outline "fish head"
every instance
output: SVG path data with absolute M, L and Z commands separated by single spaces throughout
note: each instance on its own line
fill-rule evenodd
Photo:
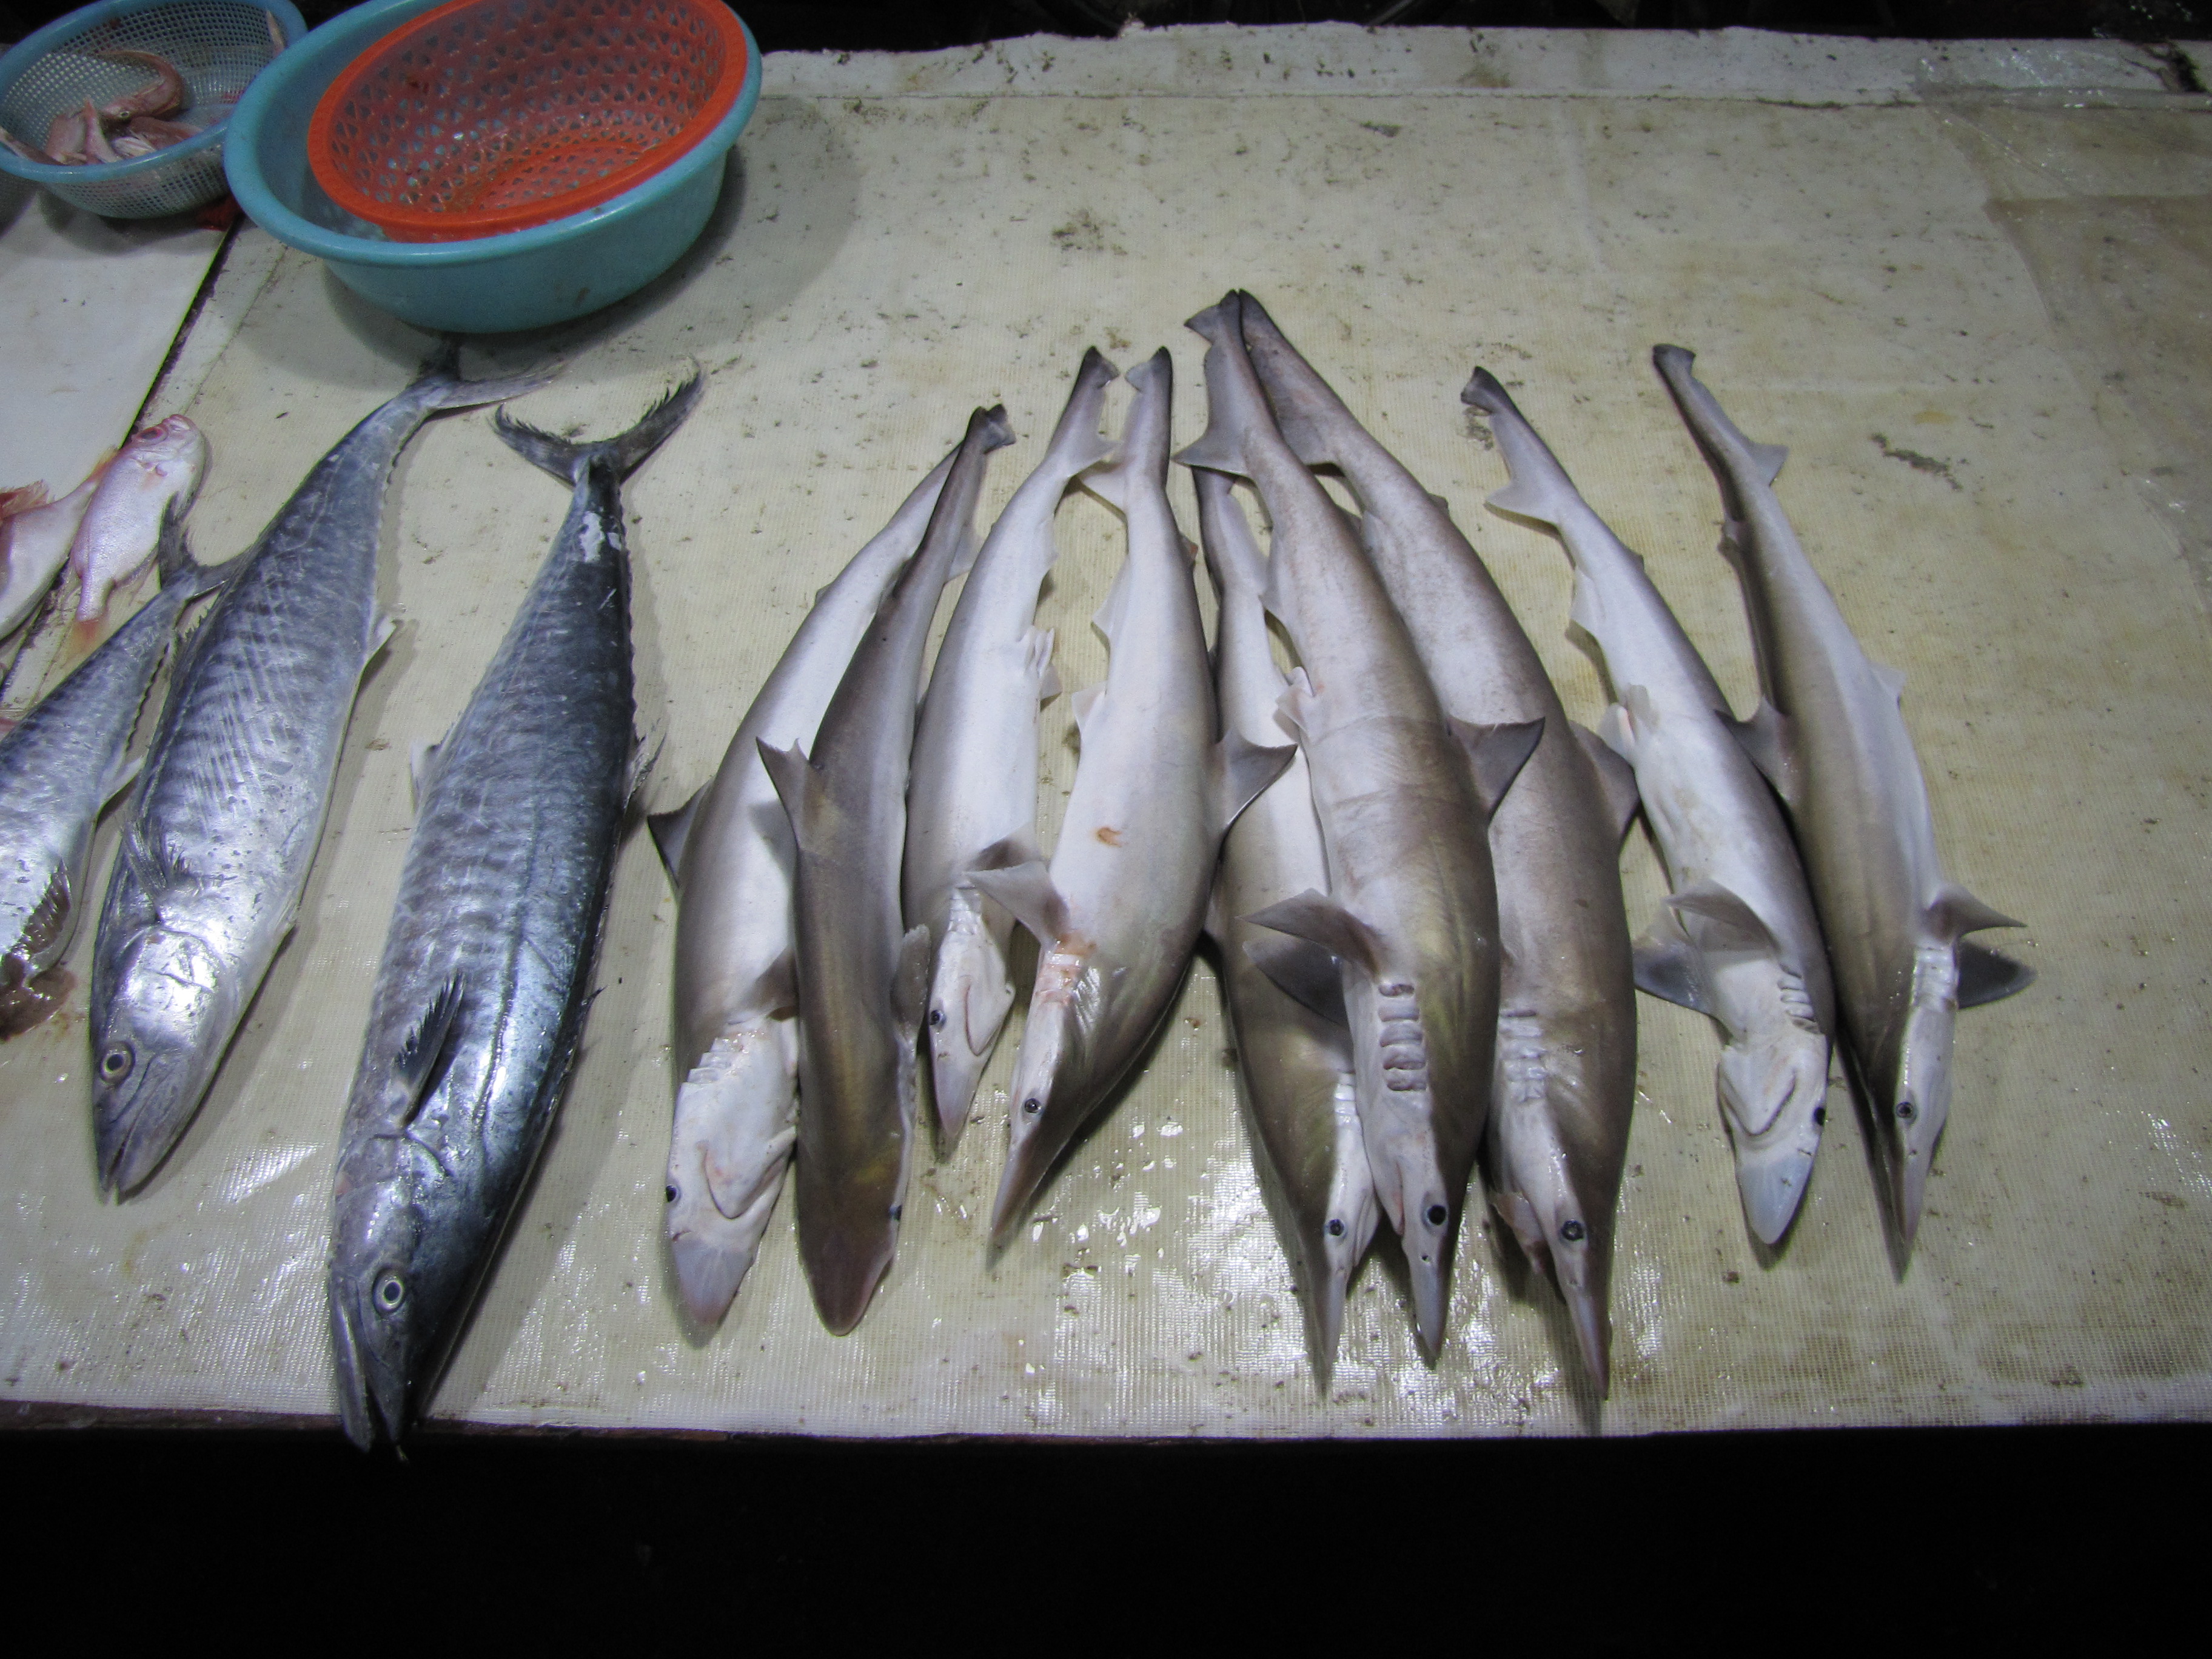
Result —
M 406 1421 L 410 1385 L 427 1376 L 449 1309 L 460 1291 L 459 1253 L 429 1250 L 424 1179 L 439 1179 L 434 1163 L 417 1144 L 398 1134 L 380 1134 L 357 1142 L 342 1155 L 336 1187 L 329 1290 L 329 1313 L 342 1421 L 348 1437 L 365 1450 L 380 1438 L 397 1442 Z
M 188 1127 L 216 1070 L 241 1012 L 240 988 L 222 957 L 198 934 L 156 924 L 139 930 L 118 952 L 112 974 L 113 994 L 92 998 L 93 1095 L 96 1152 L 102 1184 L 119 1196 L 129 1195 L 150 1176 Z
M 137 432 L 125 447 L 125 459 L 171 483 L 196 490 L 198 478 L 208 460 L 209 448 L 204 434 L 190 418 L 176 414 Z
M 1829 1040 L 1815 1027 L 1793 1020 L 1774 1029 L 1730 1040 L 1723 1049 L 1717 1069 L 1717 1089 L 1735 1155 L 1740 1192 L 1748 1224 L 1763 1243 L 1778 1243 L 1798 1211 L 1811 1174 L 1825 1121 L 1830 1054 Z
M 1577 1194 L 1569 1176 L 1569 1160 L 1551 1113 L 1541 1109 L 1541 1100 L 1522 1101 L 1504 1089 L 1492 1120 L 1493 1206 L 1513 1231 L 1523 1253 L 1539 1269 L 1548 1267 L 1570 1316 L 1584 1364 L 1601 1394 L 1609 1391 L 1611 1206 L 1586 1206 Z
M 690 1318 L 704 1328 L 721 1321 L 755 1259 L 795 1139 L 793 1115 L 797 1041 L 795 1020 L 771 1018 L 725 1033 L 687 1073 L 677 1091 L 664 1219 L 680 1301 Z
M 1872 1104 L 1888 1163 L 1893 1217 L 1900 1242 L 1909 1251 L 1923 1211 L 1926 1183 L 1948 1115 L 1958 976 L 1954 945 L 1923 945 L 1917 951 L 1911 999 L 1905 1018 L 1893 1086 L 1874 1094 Z
M 969 1117 L 981 1074 L 991 1057 L 1013 1000 L 1003 949 L 980 928 L 955 928 L 948 929 L 939 951 L 925 1018 L 931 1057 L 936 1110 L 943 1144 L 948 1149 L 957 1143 Z
M 1356 1083 L 1351 1070 L 1340 1073 L 1334 1099 L 1337 1133 L 1327 1214 L 1322 1221 L 1316 1274 L 1309 1291 L 1314 1310 L 1315 1346 L 1326 1370 L 1338 1349 L 1349 1281 L 1365 1254 L 1378 1224 L 1380 1212 L 1358 1115 Z
M 1100 1092 L 1091 1075 L 1092 1039 L 1103 994 L 1100 975 L 1086 944 L 1062 939 L 1041 953 L 1037 979 L 1012 1082 L 1008 1157 L 992 1218 L 994 1243 L 1003 1245 L 1052 1168 L 1097 1103 Z

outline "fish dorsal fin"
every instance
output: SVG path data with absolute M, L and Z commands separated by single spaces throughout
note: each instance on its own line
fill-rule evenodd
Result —
M 1787 718 L 1763 698 L 1751 719 L 1738 722 L 1724 711 L 1717 711 L 1754 764 L 1784 802 L 1795 807 L 1798 796 L 1795 764 L 1790 753 L 1790 727 Z
M 1546 721 L 1540 717 L 1532 721 L 1484 726 L 1448 718 L 1448 725 L 1469 759 L 1477 796 L 1486 817 L 1494 814 L 1510 787 L 1540 743 Z
M 777 750 L 761 738 L 756 742 L 764 768 L 784 807 L 796 843 L 803 847 L 809 845 L 809 822 L 821 793 L 821 780 L 802 746 L 794 743 L 788 750 Z
M 1576 738 L 1595 773 L 1615 839 L 1625 836 L 1641 802 L 1634 769 L 1596 732 L 1577 723 L 1572 727 Z
M 1966 934 L 1991 927 L 2022 927 L 2026 925 L 1996 910 L 1956 884 L 1944 883 L 1927 908 L 1927 920 L 1938 937 L 1955 941 Z
M 409 1108 L 404 1121 L 411 1122 L 427 1097 L 428 1087 L 439 1059 L 447 1048 L 465 1001 L 465 983 L 457 971 L 439 988 L 394 1058 L 394 1073 L 408 1093 Z
M 1111 648 L 1128 603 L 1128 597 L 1133 583 L 1133 561 L 1125 559 L 1116 574 L 1107 599 L 1092 617 L 1092 626 Z
M 1747 453 L 1763 482 L 1770 486 L 1775 482 L 1786 462 L 1789 453 L 1785 446 L 1756 442 L 1746 440 Z
M 1892 700 L 1900 705 L 1906 684 L 1906 676 L 1903 671 L 1884 664 L 1869 660 L 1869 665 L 1877 683 Z
M 920 1032 L 927 1011 L 933 959 L 929 927 L 918 925 L 908 930 L 902 939 L 890 990 L 892 1015 L 896 1027 L 904 1035 L 908 1063 L 913 1060 L 914 1041 Z
M 1316 943 L 1280 934 L 1273 934 L 1247 941 L 1243 947 L 1247 958 L 1275 986 L 1300 1004 L 1335 1024 L 1348 1027 L 1349 1022 L 1343 995 L 1341 975 L 1335 957 Z
M 1730 889 L 1709 880 L 1699 882 L 1673 895 L 1663 902 L 1674 913 L 1677 926 L 1698 951 L 1708 955 L 1745 954 L 1779 954 L 1779 947 L 1768 927 L 1751 907 Z
M 1054 641 L 1054 630 L 1032 627 L 1022 635 L 1024 674 L 1036 684 L 1038 702 L 1042 702 L 1060 695 L 1062 688 L 1052 659 Z
M 1373 975 L 1381 972 L 1381 942 L 1368 924 L 1324 895 L 1309 890 L 1241 919 L 1315 944 L 1335 957 L 1352 961 Z
M 1075 694 L 1071 703 L 1079 734 L 1085 733 L 1096 710 L 1105 695 L 1107 686 L 1103 682 L 1085 688 Z
M 1710 1016 L 1713 1012 L 1705 990 L 1698 951 L 1681 933 L 1675 913 L 1668 909 L 1654 927 L 1635 942 L 1633 949 L 1633 978 L 1638 988 L 1657 998 Z
M 1232 728 L 1213 750 L 1216 824 L 1224 835 L 1249 804 L 1281 776 L 1298 753 L 1294 745 L 1261 747 L 1249 741 L 1241 732 Z
M 1572 629 L 1578 630 L 1593 640 L 1601 640 L 1604 623 L 1601 595 L 1595 585 L 1578 566 L 1573 578 L 1569 620 Z
M 1041 944 L 1050 945 L 1066 930 L 1066 902 L 1053 883 L 1048 866 L 1041 860 L 1032 860 L 1010 866 L 972 868 L 967 878 L 984 896 L 995 901 L 1016 918 Z
M 1973 943 L 1962 941 L 1957 945 L 1958 983 L 1958 1006 L 1962 1009 L 1981 1006 L 2016 994 L 2034 982 L 2035 972 L 2025 963 Z
M 703 787 L 676 808 L 647 815 L 647 827 L 672 885 L 678 885 L 683 856 L 690 830 L 704 791 Z

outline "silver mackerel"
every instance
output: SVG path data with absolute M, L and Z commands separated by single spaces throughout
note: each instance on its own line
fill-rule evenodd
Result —
M 322 831 L 345 729 L 362 673 L 395 626 L 376 603 L 376 564 L 386 481 L 402 447 L 430 416 L 535 390 L 544 377 L 475 384 L 459 380 L 452 348 L 421 377 L 356 427 L 319 462 L 249 550 L 180 658 L 110 878 L 94 956 L 90 1012 L 95 1152 L 101 1185 L 126 1196 L 153 1174 L 191 1121 L 277 951 L 291 930 Z
M 621 499 L 621 481 L 684 420 L 701 393 L 696 373 L 627 432 L 605 443 L 572 444 L 500 416 L 500 435 L 526 459 L 574 486 L 571 503 L 542 568 L 469 703 L 444 741 L 416 757 L 417 814 L 374 990 L 368 1027 L 340 1132 L 328 1309 L 343 1425 L 357 1445 L 398 1436 L 455 1339 L 553 1121 L 578 1044 L 632 775 L 635 702 L 629 630 L 631 580 Z

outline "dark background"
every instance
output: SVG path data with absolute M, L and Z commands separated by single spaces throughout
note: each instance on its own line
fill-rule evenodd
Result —
M 1701 1643 L 1782 1659 L 1849 1642 L 1976 1651 L 2094 1630 L 2100 1652 L 2144 1648 L 2161 1628 L 2197 1628 L 2212 1431 L 2197 1425 L 1676 1437 L 1639 1441 L 1276 1446 L 888 1445 L 427 1433 L 402 1461 L 356 1455 L 331 1432 L 76 1429 L 0 1430 L 0 1578 L 27 1645 L 35 1607 L 58 1620 L 65 1641 L 149 1630 L 246 1635 L 303 1604 L 323 1616 L 285 1629 L 295 1639 L 388 1631 L 410 1648 L 612 1613 L 632 1644 L 720 1655 L 791 1638 L 1060 1651 L 1127 1633 L 1142 1658 L 1227 1638 L 1239 1650 L 1291 1635 L 1411 1659 L 1497 1649 L 1507 1659 Z M 766 49 L 927 49 L 1039 33 L 1110 34 L 1120 21 L 1276 22 L 1334 19 L 1470 27 L 1729 27 L 1923 38 L 2212 38 L 2212 0 L 921 0 L 904 5 L 753 0 L 738 7 Z M 47 0 L 0 0 L 0 41 L 73 9 Z M 311 23 L 344 7 L 305 0 Z

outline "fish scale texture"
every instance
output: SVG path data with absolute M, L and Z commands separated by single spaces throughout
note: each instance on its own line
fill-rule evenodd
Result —
M 1176 359 L 1178 445 L 1203 427 L 1200 343 L 1183 319 L 1248 287 L 1392 453 L 1446 498 L 1528 632 L 1569 715 L 1590 723 L 1606 703 L 1589 658 L 1565 637 L 1571 578 L 1555 542 L 1480 505 L 1506 481 L 1456 402 L 1477 362 L 1505 383 L 1653 577 L 1740 710 L 1754 682 L 1711 478 L 1649 367 L 1650 347 L 1674 340 L 1749 434 L 1792 451 L 1780 494 L 1869 653 L 1907 673 L 1906 715 L 1949 875 L 2034 924 L 2004 945 L 2041 975 L 2024 996 L 1960 1019 L 1952 1120 L 1909 1274 L 1887 1261 L 1865 1146 L 1839 1091 L 1802 1220 L 1778 1261 L 1749 1243 L 1714 1099 L 1709 1021 L 1644 999 L 1638 1104 L 1618 1222 L 1613 1395 L 1601 1417 L 1582 1392 L 1559 1307 L 1473 1203 L 1434 1370 L 1415 1353 L 1401 1279 L 1375 1258 L 1353 1279 L 1334 1385 L 1316 1391 L 1303 1322 L 1239 1118 L 1222 1006 L 1201 961 L 1140 1077 L 1054 1178 L 995 1266 L 983 1255 L 1021 1012 L 1010 1023 L 956 1156 L 916 1161 L 896 1266 L 852 1335 L 827 1335 L 799 1271 L 787 1188 L 728 1320 L 709 1336 L 681 1323 L 661 1241 L 672 902 L 651 847 L 621 845 L 593 1002 L 562 1120 L 431 1411 L 473 1422 L 885 1434 L 1363 1436 L 2201 1416 L 2212 1410 L 2212 661 L 2194 578 L 2138 477 L 2167 462 L 2125 396 L 2202 408 L 2203 272 L 2186 198 L 2212 191 L 2180 110 L 1852 102 L 1869 48 L 1802 46 L 1805 82 L 1656 91 L 1486 89 L 1462 31 L 1417 34 L 1434 75 L 1406 83 L 1398 34 L 1152 31 L 1112 63 L 1151 65 L 1144 87 L 1095 88 L 1066 40 L 873 64 L 775 59 L 732 197 L 687 276 L 581 331 L 568 375 L 517 407 L 547 430 L 620 429 L 695 353 L 714 375 L 697 414 L 627 486 L 641 727 L 665 744 L 647 805 L 679 802 L 710 774 L 813 595 L 957 438 L 968 408 L 1001 397 L 1023 443 L 996 459 L 981 517 L 1004 503 L 1043 446 L 1085 346 L 1127 363 L 1166 343 Z M 566 503 L 471 415 L 434 422 L 402 460 L 378 579 L 406 624 L 368 678 L 300 922 L 179 1158 L 121 1209 L 98 1204 L 84 1154 L 84 1040 L 75 1005 L 0 1051 L 0 1392 L 53 1411 L 99 1407 L 289 1413 L 327 1423 L 334 1407 L 319 1330 L 337 1130 L 410 833 L 407 755 L 463 708 L 537 573 Z M 210 560 L 241 547 L 425 343 L 338 296 L 314 262 L 286 256 L 213 366 L 193 414 L 218 470 L 193 514 Z M 1037 621 L 1071 692 L 1104 677 L 1091 629 L 1121 554 L 1119 521 L 1093 501 L 1062 510 L 1062 555 Z M 2094 323 L 2127 314 L 2098 238 L 2124 204 L 2169 239 L 2127 245 L 2197 298 L 2154 326 L 2195 352 L 2142 353 L 2124 387 L 2100 379 Z M 1075 768 L 1068 696 L 1045 705 L 1040 837 L 1049 848 Z M 1666 890 L 1644 831 L 1621 854 L 1632 928 Z M 2073 251 L 2052 309 L 2021 244 Z M 501 344 L 472 374 L 536 362 L 544 348 Z M 1185 481 L 1172 485 L 1185 534 L 1198 527 Z

